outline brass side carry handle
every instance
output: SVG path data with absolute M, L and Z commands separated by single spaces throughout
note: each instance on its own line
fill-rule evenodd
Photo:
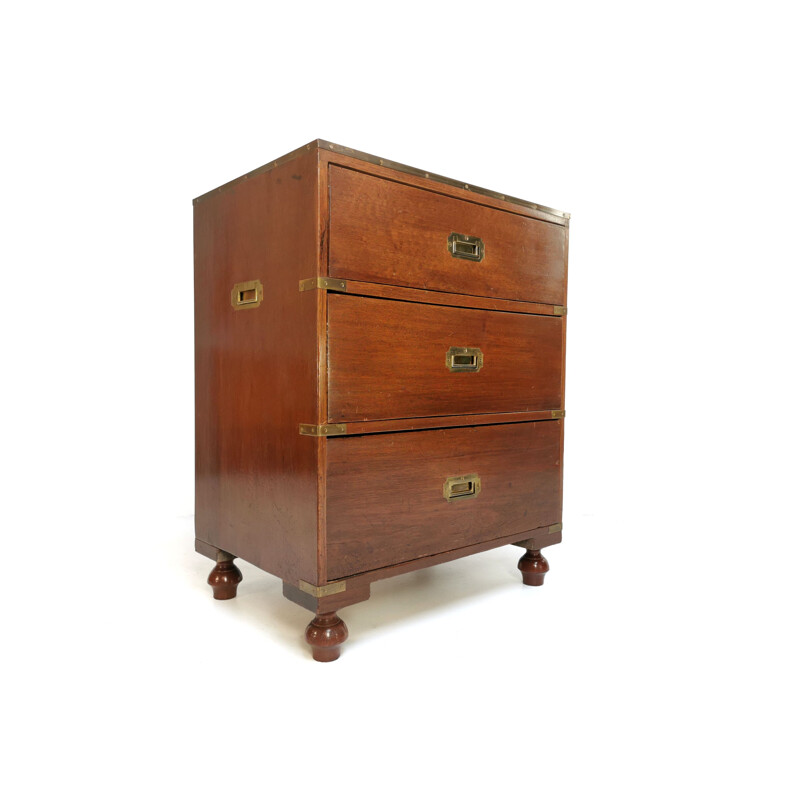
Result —
M 461 347 L 452 347 L 447 351 L 446 358 L 446 365 L 449 371 L 454 372 L 477 372 L 482 368 L 484 359 L 483 353 L 479 348 Z
M 485 251 L 483 240 L 480 238 L 452 232 L 448 238 L 448 250 L 453 257 L 469 260 L 480 261 L 483 259 Z
M 231 294 L 231 303 L 234 310 L 239 310 L 257 308 L 261 303 L 263 299 L 263 284 L 258 280 L 252 280 L 234 284 Z
M 481 492 L 481 478 L 476 474 L 460 476 L 447 478 L 444 483 L 443 490 L 443 496 L 448 502 L 475 497 Z

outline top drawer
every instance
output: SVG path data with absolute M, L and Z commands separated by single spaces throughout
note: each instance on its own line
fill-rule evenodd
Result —
M 566 263 L 566 229 L 560 225 L 497 209 L 332 165 L 330 169 L 330 221 L 329 276 L 464 294 L 561 305 L 565 305 Z M 481 261 L 453 256 L 449 239 L 454 233 L 483 240 Z

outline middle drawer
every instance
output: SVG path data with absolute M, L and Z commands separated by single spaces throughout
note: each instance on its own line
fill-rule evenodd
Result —
M 486 310 L 458 308 L 328 293 L 328 422 L 340 422 L 467 414 L 533 411 L 562 409 L 563 318 Z

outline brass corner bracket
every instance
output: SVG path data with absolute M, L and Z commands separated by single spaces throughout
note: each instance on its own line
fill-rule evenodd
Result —
M 553 410 L 549 413 L 551 413 L 551 418 L 556 419 L 561 419 L 565 418 L 565 410 L 561 409 L 563 410 Z
M 300 579 L 298 583 L 298 588 L 302 591 L 316 598 L 318 598 L 340 593 L 346 591 L 346 580 L 339 581 L 322 586 L 316 586 Z
M 553 306 L 553 314 L 557 316 L 567 316 L 567 306 L 561 306 L 555 305 L 557 306 Z
M 560 532 L 563 528 L 563 523 L 559 523 L 551 525 L 550 525 L 548 529 L 548 533 L 553 533 Z
M 321 437 L 328 436 L 344 435 L 348 432 L 346 424 L 325 424 L 321 425 L 303 424 L 299 424 L 299 432 L 301 435 Z
M 317 289 L 347 292 L 347 281 L 341 279 L 337 279 L 324 277 L 319 277 L 301 280 L 299 283 L 299 292 Z

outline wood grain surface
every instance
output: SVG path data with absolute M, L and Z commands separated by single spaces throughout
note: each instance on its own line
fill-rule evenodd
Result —
M 196 537 L 285 579 L 318 582 L 318 454 L 325 441 L 297 435 L 299 423 L 319 419 L 318 313 L 325 300 L 319 292 L 298 293 L 298 280 L 318 273 L 318 215 L 317 152 L 312 150 L 289 162 L 207 197 L 194 206 L 195 246 L 196 440 Z M 258 279 L 265 287 L 264 301 L 257 309 L 233 310 L 230 293 L 235 283 Z
M 500 210 L 332 165 L 330 169 L 330 207 L 329 274 L 334 277 L 464 294 L 560 305 L 565 305 L 565 230 L 563 226 Z M 452 232 L 482 238 L 486 254 L 481 262 L 476 262 L 453 257 L 448 250 L 448 238 Z
M 447 307 L 334 294 L 328 294 L 328 389 L 329 421 L 334 422 L 504 412 L 521 412 L 561 408 L 562 318 Z M 446 354 L 451 347 L 480 347 L 485 359 L 479 372 L 450 372 L 446 365 Z
M 328 581 L 537 528 L 561 521 L 561 479 L 560 448 L 562 420 L 338 438 L 328 441 L 327 482 L 327 508 Z M 442 495 L 446 478 L 477 473 L 481 480 L 481 492 L 475 497 L 449 502 Z

